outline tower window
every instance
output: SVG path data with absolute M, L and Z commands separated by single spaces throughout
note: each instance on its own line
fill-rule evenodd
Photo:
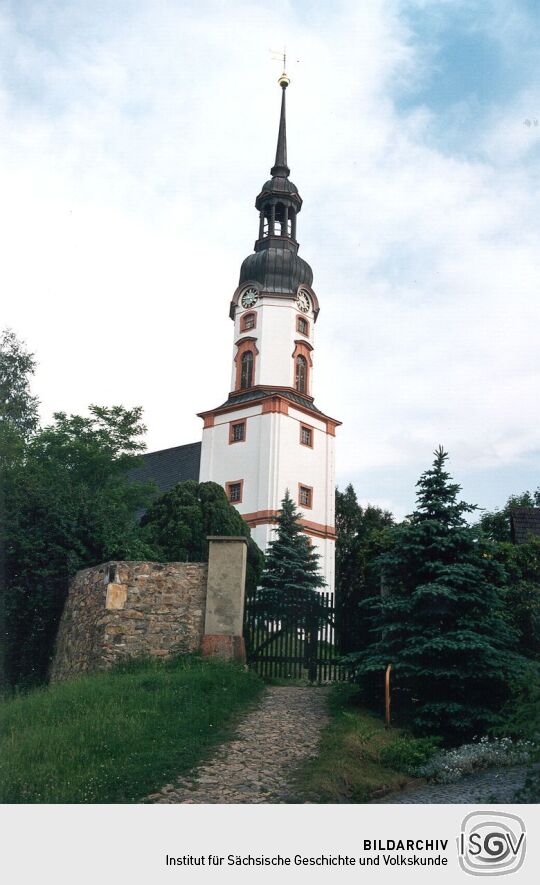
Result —
M 309 426 L 305 425 L 300 425 L 300 442 L 301 444 L 309 447 L 313 447 L 313 428 Z
M 241 503 L 243 494 L 243 480 L 238 480 L 240 481 L 228 482 L 226 484 L 226 492 L 230 503 Z
M 313 491 L 312 487 L 301 485 L 299 485 L 299 495 L 298 497 L 299 505 L 311 509 L 312 507 L 312 503 Z
M 253 353 L 250 351 L 245 351 L 241 358 L 241 367 L 240 388 L 244 389 L 253 386 Z
M 240 422 L 231 422 L 230 427 L 229 443 L 244 441 L 246 437 L 246 424 L 245 420 Z
M 307 319 L 301 316 L 297 316 L 297 322 L 296 327 L 298 332 L 304 335 L 309 336 L 309 323 Z
M 296 390 L 302 393 L 307 393 L 307 361 L 305 357 L 300 354 L 296 359 L 296 371 L 295 384 Z
M 240 324 L 240 331 L 244 332 L 249 330 L 255 328 L 256 324 L 256 313 L 247 313 L 242 316 Z
M 255 382 L 255 372 L 256 356 L 259 352 L 257 348 L 255 338 L 246 336 L 236 342 L 237 348 L 237 352 L 234 358 L 235 370 L 234 389 L 238 390 L 251 388 Z

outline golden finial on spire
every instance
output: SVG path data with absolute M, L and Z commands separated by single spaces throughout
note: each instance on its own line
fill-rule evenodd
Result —
M 273 60 L 282 60 L 283 64 L 283 70 L 278 80 L 279 85 L 284 89 L 289 85 L 290 79 L 286 72 L 286 47 L 282 52 L 270 50 Z

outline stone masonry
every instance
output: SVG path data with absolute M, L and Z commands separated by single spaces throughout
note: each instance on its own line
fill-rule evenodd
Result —
M 105 669 L 121 659 L 147 655 L 161 657 L 199 650 L 204 632 L 208 566 L 201 563 L 116 562 L 108 563 L 81 571 L 73 579 L 59 629 L 50 681 L 59 681 L 99 669 Z

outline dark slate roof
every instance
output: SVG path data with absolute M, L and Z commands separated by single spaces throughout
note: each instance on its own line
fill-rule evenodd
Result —
M 257 250 L 243 261 L 240 272 L 239 285 L 246 281 L 255 281 L 259 283 L 263 291 L 284 294 L 294 294 L 300 284 L 311 286 L 313 281 L 313 273 L 309 264 L 296 254 L 297 244 L 285 237 L 279 239 L 270 237 L 266 240 L 259 240 L 256 245 Z
M 131 470 L 129 475 L 132 480 L 146 482 L 153 480 L 157 485 L 162 494 L 179 482 L 187 480 L 199 481 L 199 474 L 201 450 L 201 442 L 192 443 L 144 454 L 142 464 L 138 467 Z
M 322 415 L 324 414 L 316 407 L 311 399 L 295 392 L 281 389 L 277 391 L 274 389 L 262 389 L 259 388 L 239 393 L 234 393 L 230 395 L 226 402 L 222 404 L 219 408 L 232 405 L 248 403 L 252 400 L 258 400 L 265 397 L 276 396 L 276 394 L 298 405 L 309 409 Z
M 517 508 L 512 510 L 510 515 L 513 541 L 517 544 L 523 544 L 530 540 L 531 535 L 540 539 L 540 508 Z
M 265 182 L 261 189 L 261 193 L 257 199 L 260 200 L 263 195 L 269 194 L 290 195 L 294 195 L 298 194 L 298 189 L 296 185 L 287 178 L 275 176 Z

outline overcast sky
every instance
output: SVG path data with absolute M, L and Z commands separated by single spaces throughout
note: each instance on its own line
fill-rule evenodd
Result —
M 201 423 L 195 413 L 221 404 L 228 392 L 234 331 L 227 312 L 242 260 L 252 249 L 259 225 L 253 202 L 273 162 L 279 110 L 278 66 L 268 52 L 286 44 L 289 50 L 288 130 L 290 174 L 305 201 L 297 226 L 302 255 L 312 266 L 321 309 L 316 328 L 315 404 L 344 423 L 337 436 L 337 476 L 340 487 L 352 480 L 361 501 L 385 505 L 401 516 L 414 505 L 414 483 L 440 443 L 451 452 L 451 470 L 468 500 L 490 508 L 503 505 L 508 495 L 540 484 L 539 356 L 540 298 L 540 9 L 536 0 L 338 0 L 331 2 L 183 2 L 179 0 L 0 0 L 0 268 L 1 326 L 13 328 L 40 361 L 34 387 L 46 422 L 55 410 L 82 412 L 89 403 L 143 405 L 150 451 L 200 439 Z

